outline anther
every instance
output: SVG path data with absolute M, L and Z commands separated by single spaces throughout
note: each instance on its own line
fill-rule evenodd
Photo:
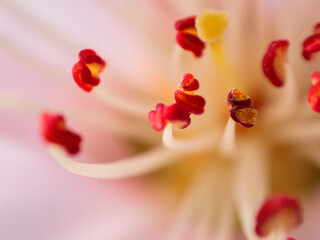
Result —
M 191 16 L 184 19 L 178 20 L 175 24 L 175 29 L 178 31 L 176 35 L 176 40 L 179 45 L 184 49 L 188 51 L 191 51 L 196 57 L 200 57 L 202 54 L 204 47 L 205 49 L 205 44 L 199 39 L 197 35 L 197 31 L 195 27 L 195 16 Z
M 231 90 L 227 98 L 227 103 L 229 107 L 229 110 L 230 116 L 234 121 L 238 123 L 244 127 L 249 128 L 253 127 L 256 123 L 258 112 L 255 108 L 251 107 L 251 98 L 243 93 L 239 90 L 235 88 L 235 89 Z
M 250 107 L 251 103 L 251 98 L 248 96 L 244 94 L 238 89 L 234 88 L 228 95 L 228 104 L 232 106 L 238 105 L 241 106 L 245 106 Z
M 183 79 L 180 84 L 179 87 L 179 89 L 185 92 L 189 92 L 190 93 L 194 92 L 194 91 L 199 89 L 199 83 L 197 79 L 195 79 L 193 75 L 189 73 L 188 73 L 184 75 Z
M 276 196 L 272 197 L 265 201 L 263 205 L 257 214 L 255 231 L 259 237 L 263 237 L 268 236 L 271 232 L 279 230 L 279 229 L 288 230 L 296 227 L 302 223 L 302 210 L 300 204 L 296 199 L 289 197 L 285 195 Z
M 308 101 L 310 105 L 313 110 L 320 113 L 320 72 L 314 72 L 311 76 L 311 81 L 312 85 L 309 91 L 308 97 Z
M 185 74 L 179 86 L 180 90 L 176 90 L 175 93 L 175 101 L 180 104 L 184 105 L 188 108 L 190 113 L 197 114 L 201 114 L 204 112 L 205 100 L 202 96 L 192 94 L 195 93 L 193 92 L 199 89 L 199 84 L 198 80 L 194 78 L 192 74 L 188 73 L 189 74 Z
M 65 148 L 66 151 L 70 154 L 75 154 L 79 152 L 80 148 L 79 146 L 81 141 L 81 137 L 77 134 L 67 129 L 64 117 L 61 115 L 51 114 L 46 112 L 41 115 L 41 132 L 44 138 L 47 142 L 56 144 L 60 145 Z
M 281 87 L 283 86 L 285 82 L 286 74 L 285 64 L 287 61 L 287 51 L 289 46 L 289 42 L 286 40 L 278 40 L 271 42 L 266 53 L 264 54 L 262 65 L 263 71 L 265 75 L 270 81 L 273 85 L 277 87 Z
M 309 37 L 304 41 L 303 46 L 303 53 L 302 53 L 304 58 L 309 61 L 314 59 L 317 57 L 318 53 L 320 50 L 320 32 Z
M 179 85 L 180 90 L 175 90 L 175 101 L 177 102 L 169 106 L 165 106 L 165 105 L 161 103 L 157 104 L 156 109 L 149 112 L 148 118 L 151 125 L 154 130 L 159 131 L 163 130 L 168 123 L 170 122 L 179 128 L 185 128 L 190 125 L 191 121 L 190 117 L 191 113 L 200 115 L 204 112 L 205 100 L 202 96 L 194 95 L 193 92 L 199 89 L 199 83 L 197 79 L 195 79 L 193 75 L 189 73 L 186 73 L 183 78 Z
M 256 123 L 256 119 L 258 114 L 258 111 L 255 109 L 251 107 L 243 106 L 239 106 L 241 107 L 235 107 L 231 108 L 230 112 L 230 116 L 234 121 L 238 123 L 244 127 L 249 128 L 253 127 Z
M 156 110 L 153 110 L 149 112 L 148 119 L 151 125 L 154 130 L 159 131 L 163 130 L 165 127 L 169 122 L 173 123 L 177 127 L 182 129 L 185 128 L 190 125 L 191 120 L 190 117 L 190 113 L 186 107 L 180 104 L 175 103 L 169 106 L 165 106 L 164 104 L 160 103 L 156 105 Z
M 93 50 L 89 49 L 85 49 L 79 52 L 79 60 L 73 67 L 72 71 L 73 77 L 75 81 L 78 85 L 81 88 L 85 91 L 90 92 L 94 86 L 97 86 L 100 82 L 100 80 L 99 75 L 107 63 L 97 55 Z

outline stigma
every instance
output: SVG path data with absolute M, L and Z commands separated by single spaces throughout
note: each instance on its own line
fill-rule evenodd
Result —
M 58 114 L 53 114 L 46 112 L 44 112 L 41 116 L 41 132 L 44 139 L 49 143 L 51 143 L 56 144 L 61 146 L 70 154 L 75 154 L 79 152 L 80 150 L 80 146 L 81 139 L 80 135 L 77 134 L 70 130 L 66 128 L 66 124 L 65 120 L 63 116 Z
M 231 118 L 236 122 L 242 126 L 247 128 L 251 128 L 252 127 L 256 124 L 258 112 L 256 109 L 251 106 L 251 98 L 243 93 L 239 90 L 235 88 L 235 89 L 231 90 L 227 98 L 227 103 L 229 107 L 229 113 Z
M 176 127 L 181 129 L 185 128 L 189 126 L 191 122 L 190 115 L 193 114 L 199 115 L 204 112 L 205 100 L 202 96 L 193 94 L 195 91 L 199 89 L 199 84 L 198 80 L 194 78 L 193 74 L 187 73 L 189 74 L 185 74 L 182 80 L 179 85 L 179 89 L 175 91 L 174 95 L 176 102 L 169 106 L 167 106 L 162 103 L 157 104 L 156 109 L 149 112 L 148 119 L 150 123 L 152 128 L 157 131 L 160 131 L 164 129 L 168 123 L 173 123 Z
M 74 65 L 72 70 L 73 78 L 80 88 L 87 92 L 90 92 L 94 86 L 96 86 L 100 83 L 100 79 L 99 75 L 106 65 L 106 62 L 100 57 L 96 54 L 96 52 L 90 49 L 84 49 L 79 52 L 79 61 L 75 64 Z

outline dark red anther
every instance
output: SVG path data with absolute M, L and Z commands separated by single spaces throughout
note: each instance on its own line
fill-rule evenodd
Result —
M 205 46 L 204 42 L 197 36 L 197 31 L 195 26 L 195 22 L 196 16 L 192 16 L 177 21 L 175 24 L 175 29 L 177 30 L 176 39 L 177 43 L 184 49 L 188 51 L 191 51 L 196 57 L 200 57 Z
M 94 86 L 97 86 L 100 82 L 100 80 L 99 75 L 107 63 L 99 57 L 93 50 L 89 49 L 85 49 L 79 52 L 79 60 L 73 67 L 72 71 L 73 77 L 75 81 L 78 85 L 79 87 L 88 92 L 90 92 Z
M 195 79 L 193 75 L 189 73 L 188 73 L 184 75 L 183 79 L 180 84 L 179 87 L 182 91 L 188 92 L 192 92 L 199 89 L 199 83 L 197 79 Z
M 251 103 L 251 98 L 248 96 L 244 94 L 238 89 L 234 88 L 233 91 L 232 89 L 228 95 L 227 101 L 228 99 L 228 104 L 234 107 L 235 105 L 242 106 L 250 107 Z
M 263 237 L 267 236 L 273 231 L 275 231 L 279 229 L 288 230 L 296 227 L 302 223 L 302 210 L 300 204 L 297 199 L 292 198 L 285 195 L 280 195 L 272 197 L 265 201 L 265 202 L 257 214 L 255 231 L 259 237 Z
M 304 41 L 303 46 L 303 57 L 307 60 L 312 60 L 317 56 L 319 51 L 320 51 L 320 32 L 309 37 Z
M 64 147 L 69 154 L 75 154 L 79 152 L 80 148 L 79 146 L 81 141 L 81 137 L 77 134 L 67 129 L 66 126 L 64 117 L 61 115 L 51 114 L 46 112 L 41 115 L 41 132 L 45 140 L 48 142 L 60 145 Z
M 175 24 L 175 29 L 178 31 L 183 31 L 191 28 L 195 28 L 195 20 L 196 16 L 192 16 L 182 19 L 178 20 Z
M 285 81 L 285 64 L 287 61 L 287 51 L 289 46 L 289 42 L 286 40 L 278 40 L 271 42 L 267 51 L 264 56 L 262 64 L 263 71 L 265 75 L 270 81 L 274 86 L 281 87 L 284 85 Z
M 196 57 L 200 57 L 202 54 L 203 49 L 205 48 L 205 44 L 195 35 L 188 33 L 182 32 L 178 32 L 176 36 L 176 40 L 179 45 L 184 49 L 192 52 Z
M 191 113 L 196 114 L 198 115 L 203 113 L 204 112 L 205 100 L 202 96 L 190 94 L 188 94 L 180 90 L 176 90 L 175 93 L 175 101 L 180 104 L 185 105 Z
M 160 103 L 156 105 L 156 110 L 154 110 L 150 111 L 148 115 L 148 119 L 151 125 L 154 130 L 159 131 L 163 130 L 169 122 L 173 123 L 174 124 L 179 128 L 183 129 L 190 125 L 191 120 L 190 117 L 190 113 L 186 107 L 182 105 L 175 103 L 169 106 L 165 106 L 164 104 Z
M 232 107 L 229 112 L 230 112 L 230 116 L 234 121 L 238 123 L 244 127 L 249 128 L 253 127 L 256 123 L 256 119 L 258 114 L 258 112 L 255 108 L 251 107 L 244 106 L 240 106 L 238 107 Z

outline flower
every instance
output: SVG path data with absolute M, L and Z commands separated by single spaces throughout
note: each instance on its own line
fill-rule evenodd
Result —
M 62 65 L 62 69 L 70 69 L 76 61 L 76 52 L 88 47 L 85 40 L 90 39 L 98 56 L 108 61 L 108 66 L 98 75 L 88 73 L 88 63 L 80 57 L 81 69 L 87 69 L 86 76 L 97 79 L 91 92 L 84 95 L 71 80 L 71 75 L 65 79 L 71 88 L 54 86 L 42 98 L 54 100 L 52 104 L 45 104 L 37 109 L 52 110 L 52 105 L 63 108 L 67 126 L 63 131 L 85 134 L 78 160 L 67 154 L 62 147 L 49 143 L 49 153 L 66 170 L 84 176 L 110 179 L 135 177 L 163 169 L 162 177 L 160 173 L 148 175 L 142 179 L 150 181 L 160 180 L 167 192 L 176 192 L 177 204 L 162 239 L 183 239 L 188 233 L 193 240 L 212 235 L 218 239 L 230 239 L 233 234 L 243 233 L 247 239 L 256 239 L 266 233 L 271 238 L 285 239 L 287 230 L 301 224 L 299 201 L 304 209 L 308 209 L 307 188 L 315 197 L 319 158 L 317 141 L 318 115 L 315 111 L 318 101 L 317 81 L 310 84 L 310 74 L 317 70 L 317 66 L 302 59 L 302 42 L 305 37 L 317 35 L 311 31 L 316 20 L 312 10 L 318 3 L 301 4 L 298 0 L 290 4 L 290 8 L 301 10 L 303 25 L 292 28 L 292 23 L 298 24 L 296 16 L 291 15 L 285 1 L 275 2 L 244 2 L 226 1 L 209 6 L 203 1 L 188 4 L 184 3 L 179 7 L 170 2 L 155 1 L 129 10 L 119 20 L 127 19 L 136 29 L 125 28 L 121 35 L 121 22 L 112 21 L 112 16 L 94 15 L 96 22 L 85 23 L 90 26 L 78 32 L 71 27 L 71 33 L 80 34 L 77 38 L 83 47 L 77 49 L 66 41 L 68 34 L 62 37 L 58 31 L 51 31 L 45 36 L 55 43 L 67 42 L 62 50 L 73 51 L 66 59 L 47 59 L 45 67 L 37 66 L 48 78 L 55 61 Z M 143 144 L 145 150 L 110 163 L 101 161 L 85 162 L 87 155 L 91 158 L 107 156 L 112 148 L 101 146 L 93 133 L 100 134 L 104 127 L 118 136 L 132 138 L 134 144 Z M 191 74 L 198 80 L 197 95 L 176 87 L 184 74 Z M 35 109 L 34 105 L 9 96 L 10 106 Z M 188 29 L 173 26 L 176 21 L 194 16 Z M 121 14 L 124 6 L 119 3 L 110 3 L 111 12 Z M 30 96 L 41 98 L 41 94 L 34 90 L 38 81 L 28 82 L 31 87 Z M 44 26 L 28 15 L 20 15 L 34 24 L 35 30 Z M 101 40 L 101 26 L 111 32 L 108 41 Z M 278 43 L 286 38 L 291 44 L 283 50 Z M 149 118 L 153 127 L 164 132 L 155 133 L 149 124 L 147 115 L 151 111 Z M 172 123 L 183 122 L 184 129 L 174 128 Z M 6 7 L 19 13 L 17 6 L 6 3 Z M 78 70 L 81 81 L 76 81 L 79 85 L 88 84 Z M 302 239 L 312 239 L 312 235 L 303 232 Z M 91 5 L 84 13 L 100 9 Z M 265 227 L 270 221 L 270 217 L 275 216 L 270 229 Z M 202 110 L 196 113 L 191 110 L 194 105 Z M 87 147 L 86 139 L 92 139 L 92 146 Z M 290 237 L 299 237 L 299 233 L 290 232 Z M 234 221 L 238 216 L 241 232 Z M 174 41 L 174 30 L 178 30 L 177 41 Z M 60 99 L 55 99 L 57 91 L 62 93 Z M 61 129 L 55 126 L 50 133 Z M 222 10 L 205 10 L 209 7 Z M 108 114 L 104 114 L 104 108 L 109 109 Z M 307 102 L 308 94 L 312 110 Z M 70 101 L 68 109 L 63 105 Z M 126 79 L 117 83 L 115 79 Z M 60 114 L 52 117 L 61 119 Z M 206 99 L 198 102 L 192 99 Z M 271 197 L 281 193 L 280 197 Z M 298 219 L 291 222 L 286 219 Z M 81 99 L 76 101 L 74 95 Z M 286 209 L 290 210 L 289 218 Z

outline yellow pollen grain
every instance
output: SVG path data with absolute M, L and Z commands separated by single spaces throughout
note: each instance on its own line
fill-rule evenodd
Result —
M 258 114 L 258 111 L 255 109 L 239 109 L 236 114 L 238 119 L 242 122 L 247 123 L 251 123 L 249 124 L 256 123 L 256 118 Z
M 249 98 L 250 97 L 244 94 L 239 90 L 238 89 L 234 89 L 232 95 L 233 93 L 233 98 L 236 100 L 244 100 Z
M 207 10 L 202 13 L 196 18 L 196 28 L 200 39 L 206 42 L 212 42 L 214 41 L 223 34 L 229 22 L 229 15 L 227 12 L 223 11 L 209 10 Z

